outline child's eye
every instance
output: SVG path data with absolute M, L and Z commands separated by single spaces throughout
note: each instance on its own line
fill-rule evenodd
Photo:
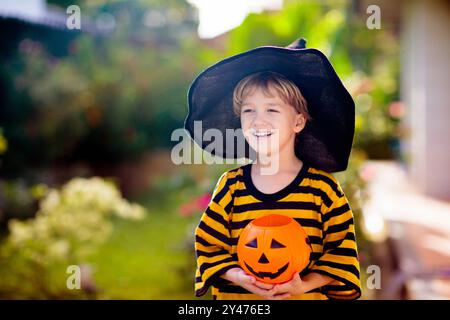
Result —
M 243 108 L 242 113 L 248 113 L 254 111 L 251 109 L 244 109 Z
M 277 112 L 278 114 L 279 111 L 275 109 L 268 109 L 269 112 Z

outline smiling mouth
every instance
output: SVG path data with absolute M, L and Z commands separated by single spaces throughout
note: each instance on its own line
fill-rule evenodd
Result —
M 270 272 L 257 272 L 253 269 L 244 261 L 245 265 L 251 273 L 260 278 L 265 278 L 274 279 L 278 277 L 284 272 L 286 271 L 289 265 L 289 262 L 284 265 L 283 267 L 279 268 L 277 272 L 274 273 Z
M 263 137 L 267 137 L 272 135 L 273 133 L 273 131 L 269 130 L 265 131 L 255 131 L 251 134 L 254 136 L 258 138 Z

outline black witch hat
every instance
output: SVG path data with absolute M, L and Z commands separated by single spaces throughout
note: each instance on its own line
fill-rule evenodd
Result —
M 298 86 L 306 100 L 312 120 L 308 121 L 296 140 L 295 151 L 297 157 L 312 167 L 329 172 L 336 172 L 346 170 L 353 142 L 355 119 L 355 107 L 353 99 L 342 83 L 328 59 L 322 52 L 316 49 L 305 48 L 306 40 L 300 39 L 286 47 L 263 46 L 225 59 L 211 66 L 199 74 L 190 87 L 188 95 L 189 110 L 184 126 L 194 141 L 202 148 L 217 156 L 224 158 L 246 158 L 255 159 L 255 153 L 247 143 L 240 130 L 231 144 L 224 139 L 219 145 L 215 144 L 215 148 L 209 149 L 211 142 L 202 138 L 206 130 L 213 128 L 220 130 L 226 138 L 225 129 L 241 129 L 240 120 L 233 112 L 233 90 L 240 80 L 249 75 L 258 72 L 269 71 L 281 74 Z M 245 147 L 242 151 L 238 147 L 240 138 L 244 140 Z M 195 121 L 201 121 L 201 125 L 194 127 Z

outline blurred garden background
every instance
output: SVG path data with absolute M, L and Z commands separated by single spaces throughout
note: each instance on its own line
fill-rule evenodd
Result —
M 171 150 L 179 141 L 171 141 L 172 131 L 182 127 L 187 111 L 187 89 L 198 73 L 218 60 L 261 45 L 285 46 L 301 36 L 307 39 L 307 47 L 319 49 L 327 55 L 356 102 L 356 133 L 348 171 L 336 173 L 355 213 L 364 299 L 450 298 L 450 226 L 449 82 L 449 2 L 434 0 L 425 4 L 415 1 L 285 1 L 119 0 L 39 0 L 13 1 L 1 0 L 0 5 L 0 26 L 2 33 L 0 76 L 0 299 L 193 299 L 195 261 L 192 233 L 219 176 L 237 165 L 176 165 L 171 160 Z M 81 266 L 81 290 L 69 290 L 66 285 L 69 265 Z M 80 9 L 81 29 L 69 29 L 66 21 L 74 14 L 67 10 L 73 4 Z M 381 267 L 381 286 L 374 285 L 369 266 Z M 427 231 L 433 237 L 426 248 L 421 248 Z M 372 27 L 379 8 L 380 28 Z M 420 206 L 434 212 L 416 212 Z

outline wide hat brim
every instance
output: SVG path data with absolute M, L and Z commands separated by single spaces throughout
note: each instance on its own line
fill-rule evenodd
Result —
M 272 71 L 283 75 L 299 87 L 308 104 L 308 110 L 312 118 L 307 124 L 296 141 L 295 152 L 297 157 L 311 166 L 329 172 L 336 172 L 346 170 L 353 142 L 355 118 L 355 107 L 353 99 L 342 83 L 326 56 L 318 50 L 301 48 L 292 45 L 288 47 L 263 46 L 225 59 L 211 66 L 199 74 L 190 86 L 188 94 L 188 115 L 185 121 L 184 126 L 193 140 L 203 149 L 214 155 L 228 159 L 246 158 L 255 159 L 256 154 L 246 141 L 241 131 L 231 143 L 225 139 L 227 129 L 241 129 L 240 119 L 233 113 L 233 91 L 239 81 L 250 74 L 263 71 Z M 211 148 L 212 142 L 204 136 L 206 130 L 215 128 L 221 131 L 224 138 L 222 142 L 213 144 L 215 148 Z M 245 148 L 239 148 L 244 143 Z

